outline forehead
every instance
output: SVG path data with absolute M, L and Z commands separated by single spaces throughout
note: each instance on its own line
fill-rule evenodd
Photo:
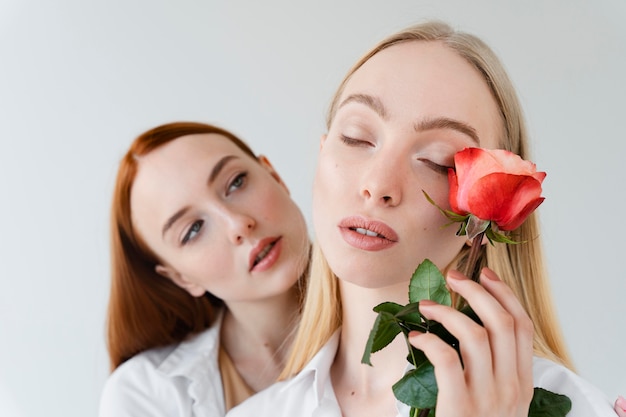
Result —
M 180 137 L 138 158 L 138 167 L 136 176 L 131 189 L 131 212 L 132 222 L 142 230 L 144 223 L 167 216 L 200 187 L 204 187 L 207 183 L 210 172 L 218 161 L 227 155 L 234 155 L 246 161 L 253 160 L 229 139 L 219 134 L 198 134 Z
M 204 161 L 208 159 L 218 159 L 227 154 L 231 154 L 239 156 L 245 154 L 242 150 L 229 139 L 221 134 L 213 133 L 207 134 L 198 134 L 182 136 L 167 143 L 157 148 L 145 155 L 138 157 L 138 164 L 139 172 L 149 170 L 156 166 L 163 168 L 180 163 L 187 164 Z
M 476 129 L 481 139 L 481 147 L 497 147 L 499 137 L 503 129 L 503 123 L 497 103 L 483 76 L 477 69 L 458 53 L 441 42 L 435 41 L 406 41 L 384 49 L 373 56 L 354 72 L 346 84 L 339 100 L 339 106 L 351 94 L 370 94 L 380 99 L 392 115 L 410 118 L 428 118 L 447 117 L 467 123 Z

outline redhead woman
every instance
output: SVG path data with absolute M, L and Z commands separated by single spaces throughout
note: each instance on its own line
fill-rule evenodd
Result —
M 251 395 L 274 382 L 283 368 L 295 325 L 299 319 L 303 280 L 307 272 L 310 245 L 305 221 L 282 180 L 265 157 L 257 157 L 244 142 L 231 133 L 218 127 L 199 123 L 171 123 L 150 130 L 137 137 L 121 161 L 113 195 L 111 228 L 112 276 L 108 316 L 108 343 L 112 372 L 101 396 L 100 417 L 149 416 L 221 416 Z
M 434 366 L 438 389 L 436 417 L 526 417 L 535 385 L 571 397 L 571 417 L 616 416 L 605 396 L 570 370 L 571 366 L 552 308 L 544 268 L 537 217 L 533 214 L 514 232 L 524 245 L 483 245 L 477 283 L 460 273 L 470 251 L 465 236 L 457 236 L 455 227 L 444 227 L 449 221 L 424 196 L 423 189 L 439 207 L 449 209 L 447 169 L 454 166 L 453 155 L 466 147 L 502 148 L 529 159 L 526 129 L 515 90 L 496 56 L 479 38 L 455 31 L 442 22 L 427 22 L 396 33 L 375 46 L 350 70 L 333 99 L 328 116 L 328 133 L 322 136 L 313 193 L 313 215 L 316 244 L 303 315 L 285 375 L 292 378 L 273 386 L 233 411 L 231 416 L 408 416 L 409 407 L 397 402 L 390 387 L 407 371 L 407 348 L 402 336 L 372 356 L 372 368 L 360 362 L 375 315 L 371 308 L 385 301 L 407 304 L 408 282 L 416 266 L 428 257 L 445 274 L 449 288 L 469 303 L 483 323 L 482 327 L 455 309 L 430 302 L 419 303 L 422 314 L 443 324 L 459 341 L 462 362 L 455 350 L 433 333 L 410 333 L 410 344 L 423 351 Z

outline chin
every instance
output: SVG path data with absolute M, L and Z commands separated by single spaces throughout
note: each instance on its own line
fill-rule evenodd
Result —
M 329 264 L 337 277 L 340 280 L 362 288 L 373 289 L 379 289 L 400 284 L 407 285 L 412 274 L 387 273 L 388 269 L 367 264 L 359 263 L 350 263 L 346 265 L 343 261 L 341 266 L 337 268 L 333 268 L 333 264 L 329 260 Z

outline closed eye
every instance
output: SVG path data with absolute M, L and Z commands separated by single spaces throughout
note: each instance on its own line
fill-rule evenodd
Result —
M 425 164 L 430 168 L 436 172 L 447 175 L 449 170 L 450 169 L 454 169 L 454 167 L 453 166 L 441 165 L 434 162 L 428 159 L 422 158 L 418 158 L 419 161 L 424 163 Z
M 370 143 L 370 142 L 359 139 L 352 138 L 344 135 L 342 134 L 340 137 L 341 141 L 345 144 L 349 146 L 366 147 L 374 146 Z
M 196 220 L 198 221 L 193 222 L 183 237 L 183 238 L 180 244 L 185 245 L 196 237 L 200 231 L 205 221 L 201 220 Z

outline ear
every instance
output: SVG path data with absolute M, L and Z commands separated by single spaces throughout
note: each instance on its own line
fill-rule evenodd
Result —
M 325 141 L 327 138 L 327 134 L 323 134 L 322 136 L 321 134 L 320 141 L 320 147 L 319 149 L 321 150 L 323 148 Z
M 160 275 L 170 280 L 178 286 L 187 292 L 194 297 L 198 297 L 203 296 L 206 292 L 206 290 L 200 286 L 190 281 L 177 271 L 173 268 L 169 266 L 157 265 L 155 267 L 155 272 Z
M 283 186 L 285 190 L 289 193 L 289 191 L 286 185 L 273 167 L 269 160 L 268 159 L 265 155 L 258 155 L 257 159 L 260 165 L 266 169 L 270 174 L 279 184 Z

